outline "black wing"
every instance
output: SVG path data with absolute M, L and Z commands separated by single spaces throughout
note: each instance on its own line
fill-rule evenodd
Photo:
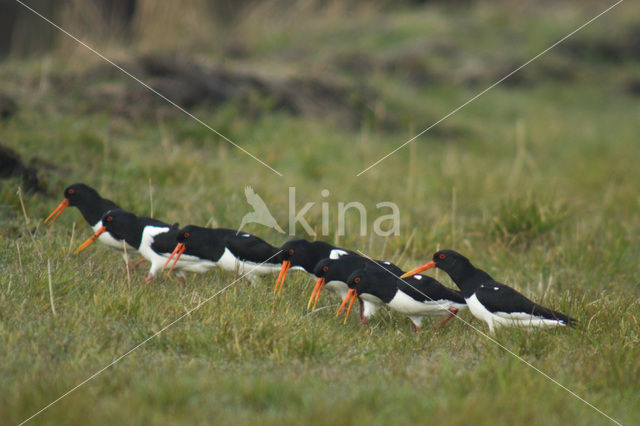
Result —
M 479 302 L 488 310 L 493 313 L 497 312 L 512 313 L 523 313 L 537 316 L 542 318 L 561 321 L 568 325 L 573 326 L 576 321 L 575 319 L 537 304 L 512 288 L 503 284 L 498 283 L 482 284 L 476 291 L 475 294 Z
M 151 245 L 152 250 L 160 254 L 168 254 L 172 253 L 177 244 L 176 238 L 178 229 L 177 227 L 169 227 L 166 232 L 155 235 L 153 239 L 153 243 Z M 156 226 L 162 226 L 161 224 Z
M 392 275 L 396 277 L 396 279 L 400 277 L 405 272 L 394 264 L 390 262 L 381 260 L 376 260 L 368 259 L 368 262 L 366 262 L 365 267 L 366 270 L 377 271 L 381 271 L 385 272 L 391 276 Z
M 225 241 L 226 246 L 237 259 L 258 263 L 268 262 L 269 263 L 280 263 L 278 254 L 280 249 L 275 247 L 258 237 L 251 234 L 243 233 L 235 234 L 226 236 Z
M 150 226 L 167 227 L 171 227 L 169 224 L 159 220 L 153 218 L 145 217 L 139 217 L 139 219 L 140 223 L 144 226 Z
M 415 299 L 422 302 L 427 301 L 449 300 L 458 303 L 465 304 L 465 300 L 460 291 L 449 288 L 445 286 L 435 279 L 426 275 L 420 275 L 421 279 L 414 278 L 414 276 L 408 277 L 404 279 L 399 279 L 397 284 L 398 288 Z

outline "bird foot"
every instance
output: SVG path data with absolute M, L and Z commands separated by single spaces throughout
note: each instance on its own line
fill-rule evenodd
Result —
M 151 281 L 153 279 L 153 275 L 151 274 L 147 275 L 143 280 L 143 283 L 147 283 Z

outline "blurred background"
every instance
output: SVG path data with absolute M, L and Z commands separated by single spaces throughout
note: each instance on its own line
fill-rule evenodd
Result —
M 41 222 L 61 200 L 65 186 L 83 181 L 126 209 L 173 223 L 236 228 L 250 209 L 243 192 L 250 185 L 285 230 L 290 210 L 288 187 L 296 186 L 296 209 L 315 202 L 304 216 L 320 239 L 410 268 L 423 263 L 438 248 L 455 248 L 497 278 L 535 300 L 580 319 L 580 329 L 527 334 L 516 331 L 498 335 L 502 343 L 621 422 L 640 425 L 640 348 L 638 330 L 640 231 L 640 119 L 640 1 L 626 0 L 361 176 L 357 174 L 611 6 L 615 0 L 431 1 L 352 0 L 176 1 L 138 0 L 22 0 L 30 6 L 281 173 L 281 177 L 14 0 L 0 0 L 0 272 L 0 389 L 8 389 L 0 402 L 0 417 L 17 424 L 148 336 L 229 282 L 229 274 L 213 273 L 189 277 L 185 288 L 165 276 L 150 285 L 138 285 L 145 271 L 124 273 L 121 257 L 100 246 L 72 256 L 73 249 L 91 233 L 76 209 L 69 209 L 50 227 Z M 35 419 L 45 424 L 211 424 L 379 424 L 480 424 L 600 424 L 604 418 L 468 328 L 456 323 L 436 334 L 410 335 L 405 317 L 382 315 L 365 328 L 337 322 L 332 308 L 309 315 L 305 308 L 313 282 L 301 275 L 287 280 L 286 298 L 272 299 L 273 276 L 250 288 L 242 282 L 145 347 Z M 400 236 L 379 236 L 370 231 L 383 201 L 395 202 L 400 211 Z M 360 201 L 367 209 L 367 235 L 360 235 L 358 211 L 346 215 L 346 236 L 335 234 L 338 202 Z M 243 228 L 278 246 L 290 237 L 254 223 Z M 328 204 L 330 236 L 322 236 L 322 203 Z M 59 312 L 50 314 L 50 288 Z M 436 275 L 445 285 L 455 286 L 444 274 Z M 298 227 L 299 238 L 312 237 Z

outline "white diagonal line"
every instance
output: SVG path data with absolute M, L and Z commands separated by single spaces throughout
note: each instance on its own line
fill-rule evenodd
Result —
M 495 87 L 511 76 L 551 50 L 564 41 L 575 34 L 624 1 L 625 0 L 618 0 L 618 1 L 591 19 L 557 41 L 553 44 L 545 49 L 529 60 L 507 74 L 497 81 L 456 108 L 434 123 L 429 126 L 413 137 L 360 172 L 356 176 L 358 177 L 377 165 L 393 154 L 400 150 L 413 141 L 440 123 L 453 115 Z
M 622 424 L 571 390 L 543 371 L 533 365 L 509 349 L 493 338 L 465 320 L 458 315 L 454 315 L 454 318 L 458 319 L 481 335 L 497 345 L 499 347 L 507 352 L 529 367 L 543 376 L 550 381 L 566 391 L 573 396 L 614 423 L 621 426 Z M 359 250 L 356 250 L 362 255 L 375 263 L 390 274 L 430 300 L 437 303 L 442 303 L 433 299 L 416 288 L 400 277 L 396 275 L 382 264 L 373 259 Z M 443 303 L 441 307 L 447 307 Z
M 24 3 L 20 0 L 14 0 L 18 3 L 66 35 L 92 52 L 108 63 L 158 96 L 191 118 L 211 131 L 238 149 L 252 158 L 278 175 L 283 177 L 282 173 L 276 170 L 224 135 L 175 102 L 153 88 L 140 79 L 123 68 L 108 58 L 98 51 L 76 37 L 43 15 Z
M 103 372 L 157 336 L 187 316 L 199 309 L 205 304 L 229 288 L 241 279 L 249 274 L 262 265 L 281 253 L 281 249 L 279 251 L 260 264 L 258 264 L 235 280 L 217 292 L 200 303 L 194 308 L 188 311 L 155 333 L 102 368 L 48 404 L 26 419 L 21 422 L 18 426 L 23 425 L 61 400 L 102 373 Z

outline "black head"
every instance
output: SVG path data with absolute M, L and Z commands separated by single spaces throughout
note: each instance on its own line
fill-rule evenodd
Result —
M 123 239 L 132 246 L 137 248 L 140 242 L 142 231 L 140 228 L 139 218 L 133 213 L 120 209 L 113 209 L 104 214 L 101 220 L 102 226 L 117 239 Z
M 281 248 L 282 252 L 281 251 L 282 260 L 291 262 L 291 266 L 302 266 L 308 273 L 313 273 L 315 267 L 319 261 L 329 257 L 331 252 L 335 247 L 327 243 L 320 241 L 315 241 L 313 242 L 303 239 L 286 242 Z
M 225 235 L 229 232 L 235 231 L 212 228 L 206 228 L 194 225 L 187 225 L 177 231 L 175 239 L 177 243 L 182 243 L 185 247 L 186 253 L 197 256 L 203 259 L 208 259 L 217 262 L 224 253 L 225 247 Z
M 176 238 L 177 243 L 181 243 L 185 245 L 185 249 L 188 253 L 197 255 L 203 258 L 211 258 L 216 260 L 220 257 L 221 253 L 218 253 L 214 256 L 207 256 L 211 250 L 213 240 L 210 235 L 210 229 L 192 225 L 187 225 L 177 231 Z
M 452 273 L 461 272 L 472 266 L 469 260 L 461 254 L 453 250 L 446 249 L 436 252 L 433 256 L 433 261 L 437 267 L 448 273 Z
M 67 187 L 64 191 L 64 197 L 68 202 L 70 206 L 76 206 L 89 203 L 95 202 L 99 202 L 102 198 L 96 190 L 87 185 L 83 183 L 76 183 Z
M 346 283 L 349 276 L 356 270 L 364 267 L 367 259 L 363 257 L 355 255 L 348 255 L 334 259 L 326 258 L 319 261 L 316 265 L 313 271 L 314 275 L 320 278 L 325 278 L 326 282 L 333 281 L 340 281 Z
M 386 303 L 392 300 L 397 290 L 397 286 L 395 285 L 396 279 L 386 271 L 375 269 L 363 269 L 356 270 L 356 271 L 350 275 L 347 281 L 347 285 L 351 288 L 355 289 L 358 295 L 366 294 L 370 294 L 379 298 Z
M 198 244 L 202 238 L 200 236 L 202 232 L 199 232 L 201 228 L 193 225 L 188 225 L 178 230 L 176 237 L 177 242 L 185 244 L 185 246 L 189 246 L 194 244 Z

